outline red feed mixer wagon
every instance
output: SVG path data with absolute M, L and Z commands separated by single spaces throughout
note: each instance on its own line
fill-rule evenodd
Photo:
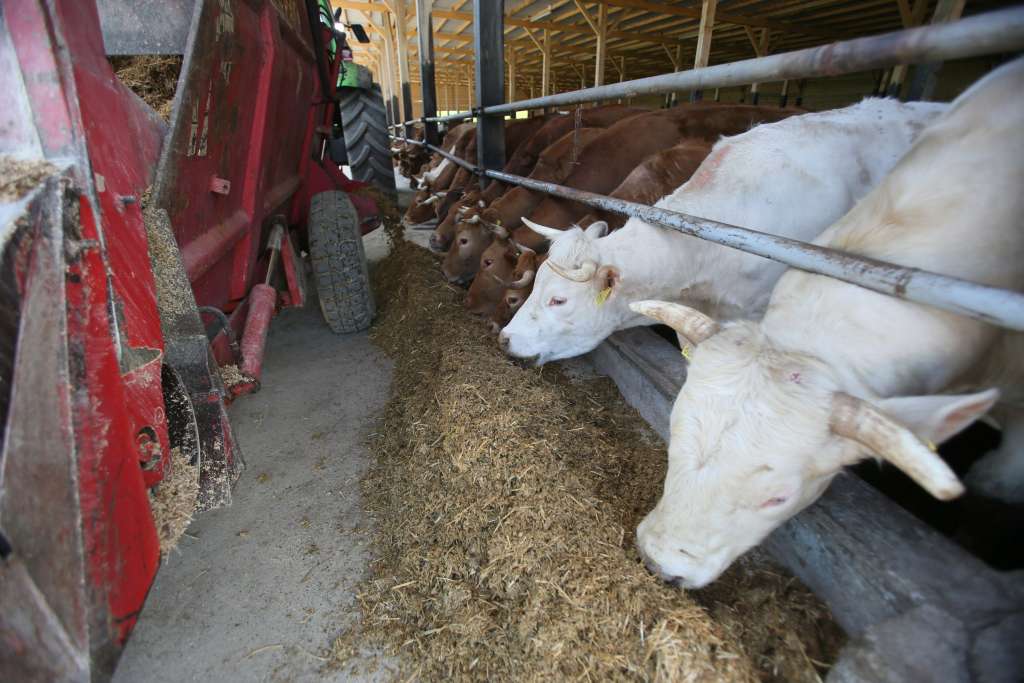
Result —
M 315 0 L 138 0 L 4 0 L 0 5 L 0 215 L 3 266 L 0 272 L 0 667 L 3 680 L 98 680 L 108 677 L 143 605 L 161 559 L 148 493 L 169 475 L 175 450 L 199 468 L 199 510 L 226 504 L 243 462 L 224 407 L 233 397 L 258 388 L 269 323 L 277 309 L 304 305 L 307 252 L 326 322 L 339 333 L 367 327 L 374 313 L 360 235 L 380 225 L 378 208 L 362 183 L 348 179 L 339 168 L 339 129 L 349 143 L 348 160 L 359 178 L 368 152 L 389 154 L 379 93 L 356 66 L 326 2 Z M 107 55 L 160 52 L 184 55 L 170 125 L 115 77 Z

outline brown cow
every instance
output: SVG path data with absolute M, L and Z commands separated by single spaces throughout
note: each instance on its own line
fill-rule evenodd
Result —
M 649 206 L 654 204 L 663 197 L 673 192 L 688 180 L 710 152 L 712 144 L 702 140 L 686 140 L 676 146 L 647 158 L 642 164 L 629 174 L 626 178 L 609 196 Z M 616 230 L 625 224 L 627 217 L 618 213 L 591 208 L 587 214 L 574 223 L 583 229 L 596 221 L 605 221 L 611 230 Z
M 432 158 L 431 168 L 416 178 L 420 191 L 416 194 L 403 219 L 403 224 L 409 227 L 428 223 L 436 219 L 436 208 L 434 204 L 441 197 L 438 193 L 446 191 L 454 178 L 458 167 L 448 159 L 436 154 Z M 476 126 L 467 123 L 456 126 L 445 137 L 442 147 L 458 158 L 462 158 L 471 140 L 475 140 Z M 440 160 L 433 164 L 433 158 Z
M 668 150 L 652 155 L 639 166 L 612 192 L 610 196 L 641 204 L 651 205 L 664 196 L 671 193 L 686 182 L 701 164 L 710 151 L 711 144 L 703 140 L 687 140 Z M 491 278 L 476 277 L 470 289 L 476 301 L 499 301 L 502 295 L 502 284 Z M 522 225 L 513 232 L 513 239 L 522 248 L 529 247 L 534 249 L 545 246 L 545 239 Z M 614 222 L 609 222 L 609 229 L 616 229 L 625 223 L 626 217 L 610 212 L 603 212 Z M 483 272 L 490 246 L 482 254 L 479 271 Z M 584 217 L 586 226 L 598 219 L 592 214 Z M 508 234 L 502 229 L 494 229 L 495 234 Z M 570 221 L 560 227 L 569 227 L 574 221 Z
M 472 207 L 461 217 L 457 215 L 449 228 L 443 223 L 435 230 L 436 242 L 440 248 L 446 242 L 450 245 L 442 268 L 451 282 L 465 282 L 475 274 L 481 253 L 490 243 L 491 235 L 486 223 L 501 225 L 519 224 L 522 215 L 530 211 L 531 207 L 543 199 L 544 194 L 516 187 L 504 194 L 486 210 L 492 212 L 484 223 L 474 222 L 473 218 L 480 215 L 483 209 Z M 529 177 L 536 180 L 558 183 L 571 174 L 576 164 L 574 160 L 591 140 L 595 139 L 606 131 L 598 128 L 583 128 L 570 131 L 543 151 Z M 454 233 L 449 240 L 449 229 Z M 529 239 L 536 238 L 531 231 Z
M 598 107 L 581 109 L 567 113 L 561 113 L 550 117 L 540 129 L 522 145 L 518 147 L 503 169 L 506 173 L 518 175 L 528 175 L 535 166 L 540 155 L 551 145 L 578 126 L 582 128 L 606 128 L 623 119 L 645 113 L 650 110 L 619 105 L 607 105 Z M 489 205 L 509 189 L 508 185 L 495 181 L 484 191 L 484 200 Z
M 468 291 L 465 301 L 466 308 L 472 313 L 482 315 L 491 315 L 505 290 L 511 281 L 521 252 L 518 246 L 509 239 L 507 232 L 496 233 L 492 242 L 483 252 L 480 263 L 480 269 Z
M 503 168 L 504 172 L 517 175 L 527 175 L 531 173 L 542 153 L 578 124 L 585 128 L 605 128 L 622 119 L 644 113 L 648 110 L 617 105 L 609 105 L 595 108 L 582 109 L 578 119 L 575 113 L 557 115 L 544 121 L 543 126 L 525 141 L 517 145 L 510 159 Z M 431 250 L 446 252 L 454 237 L 457 217 L 449 207 L 455 201 L 449 194 L 442 203 L 434 204 L 440 208 L 437 216 L 439 223 L 430 239 Z M 489 205 L 509 189 L 508 185 L 494 180 L 483 193 L 484 205 Z M 453 186 L 459 186 L 460 173 L 453 182 Z
M 492 315 L 489 327 L 493 334 L 497 334 L 512 318 L 532 292 L 534 278 L 539 267 L 547 258 L 547 254 L 540 254 L 526 247 L 520 246 L 520 255 L 510 281 Z
M 562 184 L 572 188 L 602 194 L 611 193 L 645 158 L 675 145 L 682 139 L 698 139 L 712 143 L 722 136 L 743 133 L 759 123 L 781 120 L 798 112 L 778 108 L 741 105 L 690 104 L 635 117 L 614 125 L 587 146 L 581 155 L 576 169 Z M 553 227 L 565 229 L 589 211 L 587 205 L 547 196 L 527 216 L 531 221 Z M 513 229 L 519 223 L 506 220 L 503 225 Z
M 532 135 L 544 127 L 546 120 L 544 116 L 531 118 L 508 121 L 504 126 L 505 140 L 505 151 L 506 159 L 512 159 L 519 147 L 532 138 Z M 451 184 L 452 188 L 464 188 L 475 181 L 472 173 L 464 168 L 459 168 Z M 465 159 L 474 164 L 477 164 L 477 147 L 475 137 L 467 147 Z

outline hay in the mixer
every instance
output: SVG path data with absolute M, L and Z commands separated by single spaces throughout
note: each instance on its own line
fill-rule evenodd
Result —
M 841 638 L 825 607 L 796 582 L 758 557 L 741 560 L 710 590 L 687 593 L 663 584 L 644 569 L 634 549 L 634 527 L 658 497 L 665 468 L 665 447 L 607 379 L 572 380 L 556 366 L 523 370 L 501 355 L 483 324 L 464 313 L 460 292 L 440 281 L 433 255 L 404 241 L 396 229 L 392 254 L 376 268 L 373 276 L 380 312 L 372 337 L 395 360 L 393 395 L 370 439 L 377 460 L 364 482 L 365 501 L 375 520 L 378 558 L 358 594 L 363 620 L 359 632 L 343 634 L 336 652 L 349 652 L 355 638 L 383 646 L 402 661 L 403 675 L 423 680 L 498 680 L 623 679 L 677 681 L 817 681 L 836 655 Z
M 161 554 L 166 557 L 176 547 L 178 542 L 192 520 L 196 505 L 199 487 L 197 470 L 178 449 L 174 448 L 171 452 L 171 469 L 150 494 L 150 504 L 159 539 Z
M 20 199 L 56 170 L 54 166 L 47 161 L 18 159 L 7 155 L 0 155 L 0 202 L 13 202 Z
M 162 117 L 166 121 L 170 120 L 172 105 L 182 64 L 182 57 L 178 55 L 139 55 L 135 56 L 111 56 L 110 61 L 119 80 L 130 88 Z

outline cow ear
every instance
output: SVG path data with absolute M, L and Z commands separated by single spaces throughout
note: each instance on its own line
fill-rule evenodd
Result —
M 906 426 L 918 436 L 935 444 L 941 444 L 961 431 L 988 412 L 999 399 L 999 390 L 994 388 L 979 393 L 960 395 L 937 395 L 898 397 L 886 399 L 877 402 L 878 407 L 885 413 Z
M 596 272 L 595 281 L 600 290 L 609 290 L 609 294 L 619 284 L 620 278 L 620 273 L 617 268 L 610 266 L 603 266 Z
M 585 236 L 591 239 L 597 239 L 606 235 L 608 231 L 608 224 L 604 221 L 596 221 L 588 226 L 585 230 Z

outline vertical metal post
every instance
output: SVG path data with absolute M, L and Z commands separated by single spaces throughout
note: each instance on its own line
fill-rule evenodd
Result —
M 480 108 L 504 103 L 504 58 L 503 3 L 490 0 L 473 0 L 474 38 L 474 50 L 476 58 L 475 80 L 477 97 L 476 106 Z M 478 165 L 484 169 L 501 170 L 505 162 L 504 135 L 504 116 L 500 115 L 478 115 L 477 132 L 477 147 Z M 490 180 L 482 176 L 480 180 L 482 189 L 486 187 Z
M 804 91 L 807 79 L 801 79 L 798 81 L 797 96 L 795 102 L 795 107 L 801 107 L 803 103 Z
M 437 117 L 437 97 L 435 80 L 434 51 L 431 11 L 433 0 L 416 0 L 418 47 L 420 62 L 420 77 L 424 117 Z M 436 122 L 424 122 L 424 139 L 428 144 L 439 145 L 439 138 Z

